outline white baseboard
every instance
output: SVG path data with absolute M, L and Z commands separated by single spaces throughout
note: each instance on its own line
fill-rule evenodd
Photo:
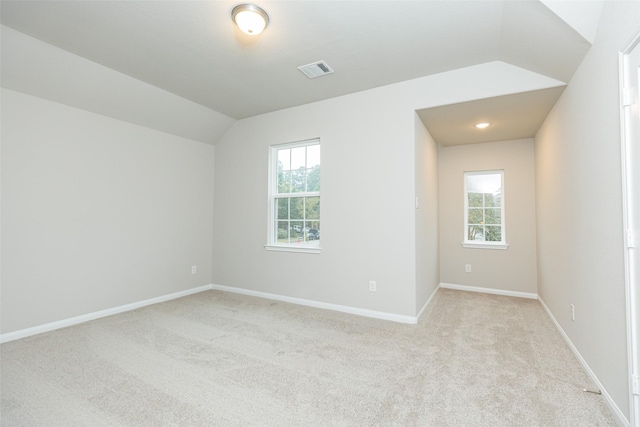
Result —
M 480 287 L 463 285 L 454 284 L 448 283 L 439 283 L 441 288 L 451 289 L 465 291 L 483 293 L 499 295 L 533 299 L 538 299 L 538 295 L 535 293 L 531 293 L 514 291 L 497 289 Z
M 528 293 L 478 287 L 445 283 L 440 283 L 440 287 L 450 289 L 466 291 L 527 298 L 533 299 L 537 299 L 541 304 L 556 327 L 568 345 L 583 368 L 596 386 L 601 391 L 605 401 L 622 425 L 626 427 L 630 426 L 630 422 L 613 400 L 579 352 L 555 318 L 547 306 L 539 295 L 532 293 Z
M 543 298 L 538 297 L 539 301 L 558 330 L 568 345 L 583 368 L 587 373 L 595 385 L 601 391 L 606 403 L 617 417 L 624 427 L 631 425 L 629 421 L 624 414 L 616 404 L 596 376 L 573 343 L 557 321 L 548 307 L 542 299 Z
M 419 316 L 408 316 L 353 307 L 334 304 L 317 301 L 285 296 L 257 291 L 241 288 L 213 284 L 211 289 L 263 298 L 318 308 L 325 309 L 368 317 L 398 322 L 408 324 L 416 324 Z
M 418 313 L 416 317 L 416 321 L 420 319 L 426 309 L 432 301 L 438 291 L 439 287 L 436 287 L 430 296 L 421 309 Z
M 205 285 L 203 286 L 145 300 L 95 312 L 45 324 L 8 333 L 0 334 L 0 343 L 3 343 L 50 331 L 86 322 L 108 316 L 133 310 L 146 306 L 163 302 L 179 298 L 211 289 L 211 285 Z
M 416 324 L 418 320 L 437 292 L 437 287 L 419 312 L 417 316 L 408 316 L 333 304 L 279 295 L 220 285 L 205 285 L 199 287 L 120 306 L 82 315 L 8 333 L 0 334 L 0 344 L 82 323 L 112 315 L 134 310 L 142 307 L 175 299 L 213 289 L 229 292 L 242 294 L 319 308 L 326 309 L 369 317 L 409 324 Z

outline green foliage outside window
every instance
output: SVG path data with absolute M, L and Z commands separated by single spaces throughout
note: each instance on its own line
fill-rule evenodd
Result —
M 497 242 L 502 241 L 502 229 L 501 225 L 502 221 L 501 200 L 500 193 L 495 194 L 490 193 L 468 192 L 468 199 L 467 226 L 467 241 L 488 241 Z

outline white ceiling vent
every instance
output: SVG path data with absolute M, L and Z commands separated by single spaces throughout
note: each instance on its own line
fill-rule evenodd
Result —
M 319 61 L 313 63 L 298 67 L 299 70 L 305 74 L 308 78 L 313 78 L 333 73 L 334 71 L 323 61 Z

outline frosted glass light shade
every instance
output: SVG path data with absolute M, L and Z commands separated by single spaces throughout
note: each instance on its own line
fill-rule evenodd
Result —
M 257 35 L 261 33 L 268 24 L 269 20 L 267 13 L 262 9 L 254 5 L 248 4 L 243 4 L 235 7 L 232 12 L 232 19 L 240 29 L 243 32 L 250 35 Z

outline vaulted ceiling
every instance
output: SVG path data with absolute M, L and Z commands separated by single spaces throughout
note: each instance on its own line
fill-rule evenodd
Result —
M 194 102 L 231 118 L 238 119 L 482 63 L 498 60 L 565 82 L 569 81 L 588 50 L 599 13 L 597 2 L 572 2 L 586 5 L 582 14 L 553 5 L 559 2 L 534 0 L 516 1 L 283 1 L 267 0 L 256 2 L 270 15 L 270 24 L 263 34 L 254 38 L 241 33 L 232 23 L 230 13 L 237 2 L 224 0 L 214 1 L 15 1 L 2 0 L 0 14 L 3 25 Z M 296 67 L 320 60 L 326 61 L 336 73 L 309 80 Z M 529 103 L 541 100 L 547 113 L 561 92 L 554 91 L 523 101 Z M 19 76 L 9 74 L 3 78 L 3 86 L 19 85 Z M 443 111 L 422 111 L 421 116 L 425 122 Z M 459 113 L 452 107 L 445 111 L 450 118 Z M 459 111 L 469 114 L 470 105 Z

